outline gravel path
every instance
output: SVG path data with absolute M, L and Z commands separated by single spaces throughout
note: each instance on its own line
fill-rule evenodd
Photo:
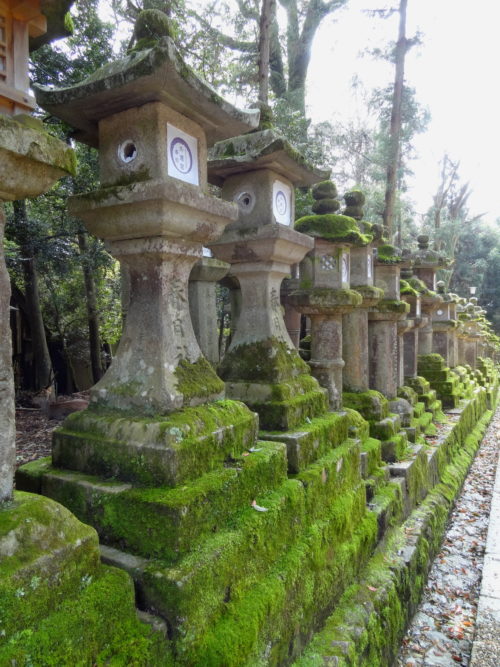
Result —
M 397 667 L 447 667 L 468 666 L 470 658 L 482 572 L 492 492 L 495 478 L 500 437 L 500 407 L 496 413 L 486 432 L 449 521 L 442 548 L 431 568 L 428 582 L 420 605 L 403 641 L 402 647 L 396 663 Z

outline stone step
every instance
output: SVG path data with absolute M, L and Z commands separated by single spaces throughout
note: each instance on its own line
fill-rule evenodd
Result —
M 360 473 L 362 478 L 366 480 L 383 465 L 381 453 L 381 444 L 379 440 L 372 438 L 368 438 L 361 441 L 360 466 Z
M 168 647 L 163 638 L 137 620 L 131 579 L 125 573 L 103 566 L 100 562 L 96 531 L 76 519 L 66 508 L 48 498 L 16 491 L 13 502 L 2 509 L 2 529 L 0 533 L 0 604 L 1 610 L 0 665 L 91 665 L 108 663 L 110 657 L 115 664 L 136 664 L 138 646 L 145 664 L 167 664 Z
M 245 512 L 239 527 L 216 535 L 174 567 L 169 567 L 160 561 L 146 560 L 103 545 L 102 552 L 105 562 L 125 569 L 135 580 L 139 606 L 152 611 L 167 620 L 170 636 L 182 643 L 185 638 L 202 637 L 207 628 L 215 626 L 226 616 L 228 603 L 247 600 L 264 579 L 281 586 L 280 576 L 275 582 L 277 562 L 286 562 L 291 551 L 296 551 L 295 557 L 305 555 L 309 558 L 329 558 L 334 562 L 335 556 L 350 544 L 355 530 L 363 520 L 365 509 L 364 488 L 360 484 L 358 490 L 345 493 L 322 512 L 321 518 L 311 521 L 308 513 L 301 519 L 300 509 L 290 501 L 287 509 L 283 497 L 276 503 L 269 497 L 258 501 L 267 504 L 267 512 L 257 512 L 250 508 Z
M 52 454 L 54 466 L 87 474 L 113 477 L 122 481 L 151 486 L 173 486 L 198 477 L 204 473 L 217 467 L 230 457 L 236 457 L 253 445 L 257 437 L 258 417 L 243 404 L 235 401 L 218 401 L 213 403 L 181 410 L 165 417 L 135 418 L 116 412 L 105 412 L 95 409 L 89 409 L 69 415 L 61 427 L 54 432 Z
M 405 480 L 403 499 L 404 515 L 408 516 L 411 511 L 424 499 L 429 489 L 429 480 L 428 459 L 425 446 L 419 445 L 413 445 L 410 449 L 410 455 L 408 459 L 403 461 L 399 461 L 388 465 L 390 472 L 392 478 L 401 478 Z
M 356 577 L 375 547 L 377 531 L 376 518 L 371 512 L 359 521 L 350 523 L 354 531 L 340 541 L 336 535 L 334 526 L 327 516 L 311 525 L 300 540 L 290 545 L 279 559 L 273 561 L 269 571 L 258 576 L 244 595 L 230 585 L 224 589 L 217 617 L 203 615 L 183 617 L 173 632 L 176 656 L 179 664 L 201 665 L 284 664 L 299 654 L 311 632 L 318 628 L 322 620 L 347 587 Z M 195 607 L 199 610 L 204 591 L 202 587 Z
M 282 485 L 287 480 L 285 447 L 282 443 L 258 441 L 252 451 L 227 463 L 225 467 L 207 473 L 198 479 L 181 487 L 139 488 L 126 483 L 107 480 L 52 468 L 48 460 L 38 461 L 23 467 L 17 476 L 19 485 L 52 498 L 70 509 L 80 520 L 93 525 L 104 542 L 146 557 L 156 557 L 174 562 L 227 523 L 231 516 L 250 504 L 257 497 Z
M 385 483 L 377 492 L 373 497 L 368 504 L 369 510 L 374 513 L 377 518 L 378 532 L 378 541 L 380 542 L 390 526 L 400 523 L 402 519 L 404 502 L 402 485 L 397 481 L 392 481 L 389 483 Z
M 389 439 L 381 441 L 381 452 L 383 461 L 390 463 L 400 460 L 407 455 L 409 445 L 407 435 L 405 431 L 400 431 Z
M 366 512 L 365 486 L 359 476 L 359 446 L 349 442 L 335 450 L 295 478 L 287 481 L 276 491 L 257 497 L 257 507 L 247 504 L 225 529 L 213 534 L 195 549 L 173 565 L 159 559 L 154 560 L 129 554 L 121 555 L 118 564 L 133 575 L 138 587 L 140 606 L 157 612 L 167 619 L 173 629 L 179 628 L 187 618 L 194 623 L 207 623 L 209 616 L 221 613 L 228 588 L 239 595 L 249 590 L 263 577 L 274 562 L 307 533 L 313 523 L 329 517 L 330 530 L 335 532 L 337 542 L 347 539 Z M 112 549 L 107 554 L 124 554 L 123 550 Z
M 350 429 L 356 429 L 356 437 L 364 440 L 368 435 L 368 424 L 355 411 L 347 409 L 341 412 L 333 412 L 327 413 L 321 417 L 310 420 L 301 424 L 300 430 L 288 431 L 284 433 L 261 431 L 260 436 L 263 440 L 278 441 L 286 444 L 288 464 L 288 473 L 296 474 L 321 457 L 325 455 L 328 451 L 346 441 L 350 434 Z
M 401 430 L 401 417 L 397 414 L 392 414 L 380 421 L 370 423 L 370 436 L 383 441 L 391 439 L 395 435 Z

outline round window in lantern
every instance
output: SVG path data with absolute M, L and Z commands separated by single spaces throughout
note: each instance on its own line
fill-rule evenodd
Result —
M 127 140 L 120 145 L 118 149 L 118 154 L 119 158 L 123 163 L 128 164 L 132 162 L 136 158 L 138 153 L 137 148 L 135 144 L 132 140 Z
M 235 199 L 234 199 L 242 213 L 250 213 L 254 207 L 255 202 L 255 198 L 253 194 L 247 191 L 245 191 L 236 195 Z
M 442 316 L 444 313 L 444 311 L 440 309 L 438 309 L 436 314 L 439 316 Z

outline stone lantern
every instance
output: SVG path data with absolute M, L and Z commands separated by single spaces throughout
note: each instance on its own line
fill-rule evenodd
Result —
M 216 283 L 224 278 L 230 268 L 228 264 L 208 256 L 204 256 L 194 265 L 189 278 L 189 305 L 192 322 L 196 337 L 205 358 L 215 365 L 219 362 L 219 343 L 217 332 Z
M 210 181 L 222 187 L 222 198 L 238 203 L 239 214 L 237 221 L 228 226 L 220 240 L 209 244 L 215 257 L 231 264 L 230 276 L 238 281 L 241 291 L 241 305 L 234 336 L 220 367 L 220 373 L 226 382 L 227 396 L 244 401 L 259 413 L 262 427 L 270 429 L 288 429 L 310 414 L 308 404 L 316 392 L 320 404 L 324 407 L 318 386 L 308 374 L 309 369 L 300 357 L 287 332 L 280 303 L 280 289 L 283 278 L 289 275 L 291 266 L 298 263 L 314 244 L 311 238 L 294 230 L 294 187 L 311 185 L 325 176 L 305 163 L 296 151 L 274 130 L 267 129 L 215 144 L 209 164 Z M 305 404 L 298 409 L 296 402 Z
M 375 286 L 384 291 L 384 297 L 369 313 L 369 354 L 370 388 L 379 391 L 390 399 L 396 397 L 399 380 L 400 356 L 400 347 L 398 339 L 398 322 L 405 319 L 409 310 L 409 305 L 400 299 L 400 265 L 404 262 L 400 252 L 392 246 L 385 244 L 378 245 L 375 263 Z
M 409 266 L 401 271 L 400 291 L 402 300 L 409 304 L 410 310 L 407 317 L 413 322 L 413 326 L 404 333 L 403 338 L 403 374 L 404 378 L 413 378 L 417 376 L 417 368 L 418 346 L 419 330 L 428 324 L 428 317 L 422 316 L 421 305 L 421 293 L 411 285 L 409 281 L 412 277 L 412 269 Z
M 314 237 L 315 245 L 300 264 L 300 288 L 289 295 L 290 302 L 296 309 L 311 319 L 311 355 L 309 363 L 313 374 L 321 385 L 328 390 L 330 410 L 340 410 L 342 406 L 343 371 L 344 363 L 342 356 L 342 316 L 363 303 L 361 295 L 350 289 L 350 253 L 353 246 L 366 246 L 373 237 L 362 234 L 353 218 L 334 214 L 339 205 L 335 198 L 337 193 L 332 181 L 325 181 L 316 185 L 312 190 L 315 201 L 312 210 L 318 214 L 303 217 L 296 222 L 296 228 Z
M 59 140 L 47 134 L 41 122 L 22 113 L 34 108 L 34 99 L 29 92 L 28 64 L 29 54 L 29 36 L 50 41 L 46 34 L 48 26 L 53 33 L 53 25 L 47 26 L 47 19 L 42 13 L 46 3 L 37 0 L 18 2 L 6 0 L 0 5 L 0 422 L 3 426 L 0 430 L 0 503 L 12 497 L 15 459 L 14 391 L 11 364 L 11 334 L 9 320 L 10 282 L 3 255 L 3 237 L 5 218 L 2 202 L 36 196 L 46 191 L 61 177 L 75 173 L 76 161 L 72 149 Z M 53 9 L 64 14 L 71 2 L 59 3 L 61 7 Z
M 445 292 L 445 283 L 442 281 L 437 281 L 437 292 L 443 299 L 443 303 L 434 311 L 432 320 L 433 334 L 433 352 L 440 354 L 445 360 L 447 366 L 452 368 L 457 365 L 456 348 L 456 331 L 458 324 L 456 317 L 456 297 Z
M 3 0 L 0 5 L 0 113 L 12 115 L 34 110 L 36 103 L 30 91 L 29 70 L 29 52 L 30 40 L 35 40 L 35 48 L 56 37 L 71 34 L 69 29 L 60 30 L 64 22 L 65 14 L 74 0 L 60 0 L 53 2 L 46 0 Z M 49 26 L 46 14 L 51 18 Z
M 190 474 L 180 466 L 177 444 L 182 431 L 166 432 L 164 446 L 159 452 L 156 418 L 184 409 L 203 405 L 224 397 L 224 384 L 202 354 L 193 329 L 189 308 L 188 287 L 190 272 L 203 253 L 203 248 L 220 237 L 226 225 L 237 217 L 237 205 L 208 195 L 206 159 L 208 145 L 221 138 L 250 130 L 258 124 L 259 110 L 241 111 L 230 105 L 184 64 L 170 36 L 167 16 L 153 9 L 140 14 L 135 29 L 135 38 L 151 37 L 149 18 L 160 24 L 152 47 L 132 52 L 122 60 L 105 66 L 76 86 L 54 90 L 43 88 L 38 91 L 39 104 L 74 128 L 79 139 L 99 148 L 101 187 L 97 191 L 71 198 L 71 213 L 84 220 L 88 230 L 105 241 L 107 249 L 127 267 L 130 278 L 130 298 L 125 327 L 115 358 L 103 378 L 92 388 L 89 413 L 73 420 L 70 432 L 59 434 L 54 441 L 53 460 L 57 466 L 135 480 L 147 469 L 151 479 L 160 484 L 175 484 Z M 220 439 L 219 459 L 227 447 L 234 448 L 233 426 L 218 424 L 218 413 L 222 421 L 225 408 L 215 406 L 213 412 Z M 132 418 L 145 417 L 142 434 L 131 439 L 119 425 L 123 412 Z M 105 438 L 118 457 L 110 468 L 110 454 L 98 438 L 82 453 L 81 438 L 87 436 L 89 429 Z M 239 403 L 238 417 L 249 426 L 248 437 L 255 435 L 255 416 Z M 201 422 L 189 429 L 191 442 L 208 436 Z M 113 410 L 114 421 L 102 417 L 105 410 Z M 247 443 L 244 437 L 236 446 L 244 448 Z M 114 423 L 120 433 L 110 435 Z M 209 469 L 216 461 L 207 459 Z
M 429 248 L 429 237 L 425 235 L 421 235 L 417 238 L 418 246 L 418 250 L 410 255 L 413 262 L 414 273 L 417 278 L 424 283 L 426 288 L 425 293 L 422 293 L 421 298 L 423 315 L 428 318 L 428 323 L 421 330 L 419 334 L 419 354 L 430 354 L 433 350 L 433 335 L 432 322 L 434 312 L 439 309 L 443 303 L 443 298 L 436 293 L 436 274 L 439 268 L 447 268 L 452 263 L 448 259 L 433 250 Z
M 343 347 L 342 356 L 345 365 L 343 371 L 343 384 L 345 392 L 366 392 L 369 388 L 368 323 L 368 311 L 374 307 L 383 296 L 383 291 L 374 285 L 374 252 L 373 243 L 363 245 L 353 245 L 350 250 L 350 285 L 363 299 L 362 304 L 344 315 L 343 320 Z M 363 222 L 363 206 L 365 199 L 363 194 L 358 190 L 352 190 L 344 196 L 346 203 L 344 214 L 357 220 L 360 230 L 379 238 L 381 232 L 379 226 Z

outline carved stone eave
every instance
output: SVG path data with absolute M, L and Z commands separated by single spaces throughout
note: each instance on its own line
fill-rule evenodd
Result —
M 208 165 L 208 176 L 211 183 L 221 186 L 228 176 L 261 169 L 269 169 L 286 178 L 296 186 L 309 186 L 328 177 L 330 172 L 319 169 L 308 163 L 294 147 L 282 136 L 273 130 L 268 129 L 246 135 L 234 137 L 217 143 L 210 152 L 210 159 Z
M 125 58 L 106 65 L 89 77 L 74 86 L 54 89 L 38 86 L 35 91 L 38 104 L 52 114 L 63 120 L 76 130 L 74 138 L 93 146 L 98 146 L 98 121 L 121 111 L 152 102 L 161 102 L 197 123 L 206 133 L 208 144 L 252 130 L 258 125 L 260 112 L 256 109 L 239 110 L 225 100 L 190 68 L 185 64 L 171 38 L 163 36 L 153 48 L 133 52 Z

